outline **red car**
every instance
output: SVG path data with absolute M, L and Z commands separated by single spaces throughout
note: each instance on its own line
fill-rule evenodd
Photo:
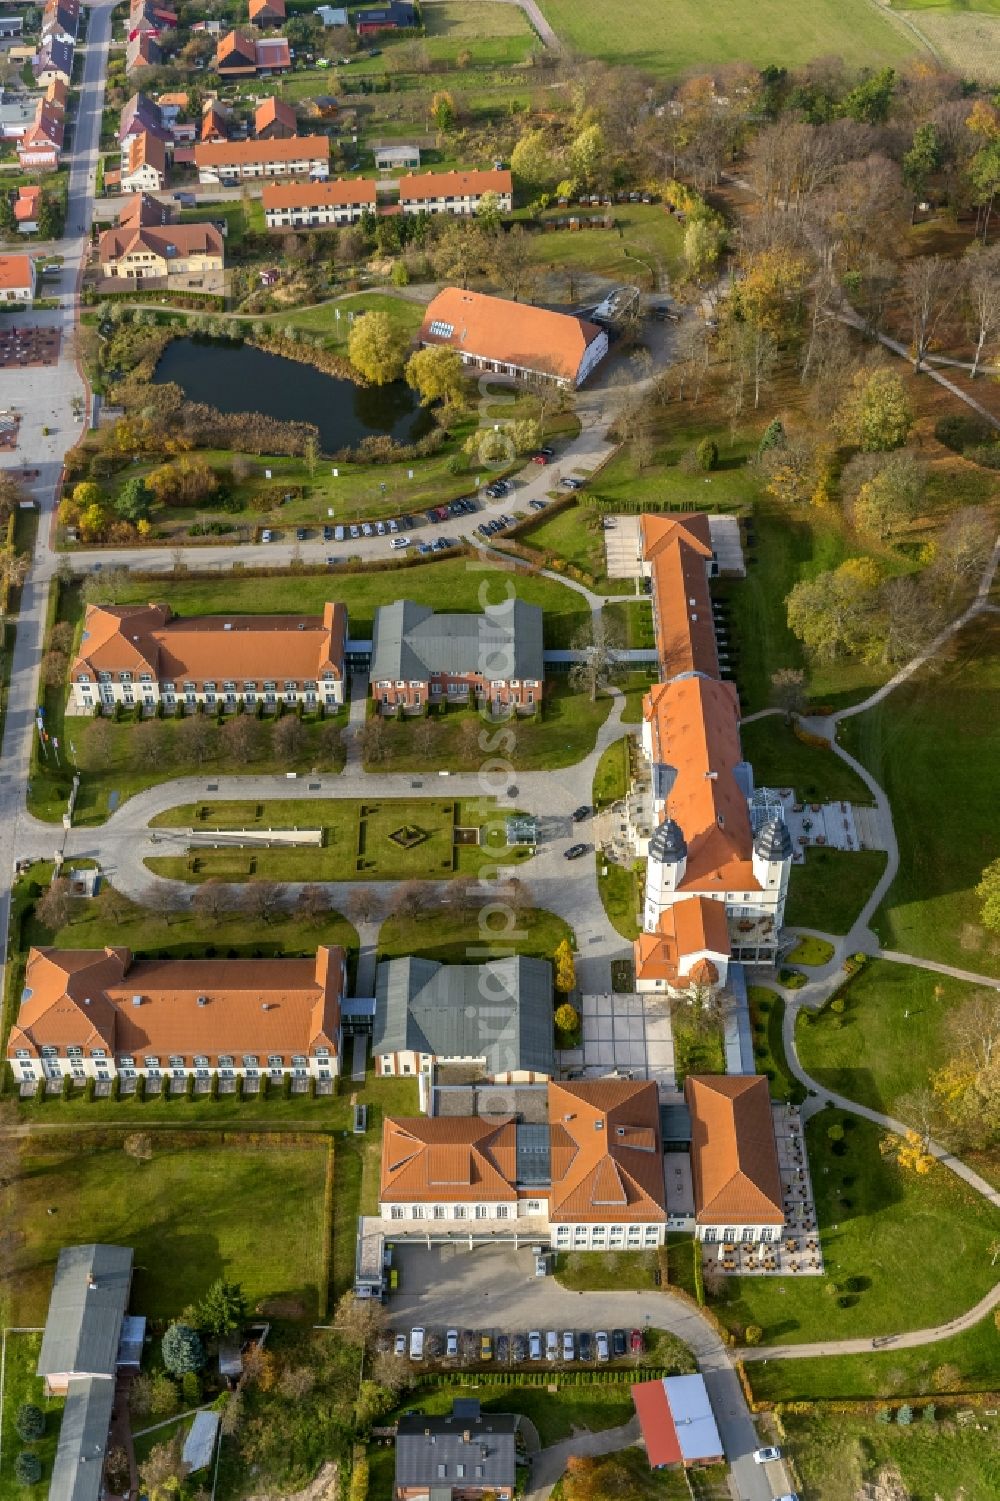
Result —
M 548 457 L 542 453 L 536 453 L 532 458 L 532 463 L 543 466 L 548 464 Z
M 630 1337 L 630 1348 L 632 1353 L 638 1355 L 643 1354 L 644 1348 L 644 1343 L 642 1331 L 638 1329 L 632 1329 Z

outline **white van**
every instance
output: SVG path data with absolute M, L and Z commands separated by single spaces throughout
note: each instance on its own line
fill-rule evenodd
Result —
M 410 1330 L 409 1353 L 410 1359 L 416 1361 L 422 1360 L 424 1355 L 424 1343 L 425 1331 L 423 1327 L 416 1327 Z
M 401 537 L 397 536 L 390 539 L 390 547 L 394 550 L 405 550 L 410 544 L 410 539 L 407 537 Z

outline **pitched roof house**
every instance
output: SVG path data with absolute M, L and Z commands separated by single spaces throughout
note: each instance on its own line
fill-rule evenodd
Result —
M 130 73 L 140 68 L 159 67 L 163 60 L 163 54 L 156 33 L 152 31 L 138 30 L 126 42 L 126 72 Z
M 121 187 L 124 192 L 159 191 L 165 186 L 167 178 L 167 157 L 165 143 L 160 137 L 143 128 L 130 136 L 127 147 L 123 152 Z
M 360 10 L 355 17 L 355 26 L 359 36 L 371 35 L 386 30 L 408 29 L 418 24 L 416 8 L 409 0 L 393 0 L 389 5 L 376 9 L 371 8 Z
M 725 1455 L 704 1377 L 700 1373 L 645 1381 L 632 1386 L 631 1393 L 639 1419 L 650 1468 L 680 1465 L 690 1467 L 724 1463 Z
M 343 701 L 348 613 L 341 603 L 328 602 L 322 616 L 223 616 L 175 617 L 165 603 L 142 606 L 88 605 L 79 651 L 69 674 L 76 704 L 81 707 L 133 700 L 153 705 L 161 697 L 166 704 L 204 702 L 234 708 L 240 697 L 247 703 L 321 702 L 330 707 Z
M 158 227 L 171 223 L 176 214 L 173 206 L 144 192 L 137 192 L 126 199 L 119 213 L 118 222 L 120 228 L 127 229 Z
M 632 1221 L 655 1222 L 664 1217 L 664 1179 L 657 1085 L 653 1082 L 608 1078 L 581 1082 L 550 1082 L 549 1086 L 549 1118 L 552 1182 L 549 1200 L 549 1219 L 554 1222 Z
M 257 73 L 256 39 L 252 33 L 244 30 L 233 29 L 220 38 L 213 65 L 214 70 L 223 77 L 236 76 L 247 76 Z
M 404 598 L 375 611 L 371 673 L 372 691 L 384 710 L 414 711 L 433 699 L 466 699 L 471 695 L 497 709 L 531 710 L 540 700 L 544 676 L 542 610 L 517 598 L 482 613 L 437 613 L 429 607 Z
M 399 202 L 405 214 L 416 214 L 422 212 L 473 215 L 487 193 L 494 196 L 502 213 L 512 210 L 513 185 L 511 172 L 506 169 L 491 169 L 482 171 L 454 171 L 402 177 L 399 182 Z
M 112 1377 L 115 1371 L 123 1321 L 129 1298 L 133 1258 L 132 1249 L 113 1245 L 91 1244 L 64 1247 L 59 1253 L 36 1372 L 45 1380 L 47 1392 L 56 1395 L 65 1394 L 67 1384 L 72 1378 L 89 1376 Z
M 37 223 L 42 191 L 39 186 L 22 186 L 18 189 L 18 196 L 14 205 L 14 216 L 20 233 L 31 233 L 37 231 Z
M 418 337 L 421 345 L 444 345 L 458 350 L 464 363 L 486 370 L 515 377 L 532 376 L 550 378 L 565 386 L 579 387 L 608 351 L 607 331 L 578 317 L 450 286 L 431 299 Z
M 120 112 L 118 136 L 120 144 L 124 147 L 130 138 L 144 131 L 156 137 L 166 144 L 172 140 L 172 135 L 168 126 L 164 123 L 160 106 L 149 96 L 140 91 L 132 95 Z
M 297 135 L 297 117 L 293 106 L 272 96 L 262 100 L 256 108 L 254 120 L 254 132 L 257 137 L 263 139 L 287 138 Z
M 68 89 L 71 82 L 74 56 L 74 44 L 57 36 L 53 36 L 43 42 L 32 64 L 33 71 L 38 84 L 47 85 L 54 80 L 62 81 Z
M 695 1206 L 695 1235 L 706 1241 L 765 1240 L 779 1239 L 785 1221 L 780 1173 L 767 1078 L 759 1075 L 687 1075 L 683 1091 L 691 1119 L 691 1159 Z
M 372 1049 L 378 1074 L 416 1074 L 429 1062 L 459 1061 L 481 1065 L 486 1076 L 501 1082 L 532 1081 L 554 1072 L 552 979 L 551 964 L 546 960 L 514 956 L 476 965 L 446 965 L 413 956 L 380 963 L 376 977 L 375 1016 Z
M 217 99 L 206 99 L 203 104 L 200 137 L 203 143 L 228 143 L 232 119 L 230 109 Z
M 376 191 L 374 183 L 364 179 L 331 180 L 268 184 L 262 190 L 262 203 L 266 226 L 270 228 L 322 227 L 356 222 L 367 212 L 374 212 L 376 207 Z
M 37 101 L 34 119 L 17 142 L 17 150 L 20 163 L 24 170 L 53 170 L 58 166 L 64 142 L 65 124 L 65 111 L 62 105 L 46 97 Z
M 0 302 L 15 302 L 28 303 L 34 298 L 36 286 L 36 271 L 33 257 L 25 254 L 0 254 Z
M 218 228 L 209 222 L 171 225 L 120 227 L 105 231 L 100 237 L 98 255 L 102 276 L 109 278 L 186 280 L 192 277 L 200 278 L 212 272 L 221 272 L 224 267 L 224 241 Z
M 280 24 L 285 20 L 286 14 L 285 0 L 249 0 L 249 19 L 255 25 L 261 27 Z
M 394 1501 L 412 1501 L 429 1496 L 435 1501 L 478 1501 L 487 1495 L 497 1501 L 511 1501 L 516 1480 L 516 1437 L 518 1420 L 514 1415 L 490 1412 L 482 1416 L 478 1399 L 455 1399 L 450 1414 L 439 1416 L 420 1414 L 405 1415 L 398 1421 L 395 1443 Z
M 68 950 L 31 948 L 20 1007 L 8 1041 L 7 1055 L 20 1081 L 85 1077 L 160 1080 L 194 1075 L 208 1080 L 213 1069 L 223 1077 L 273 1075 L 330 1077 L 339 1070 L 341 1005 L 347 974 L 342 948 L 320 946 L 315 959 L 195 960 L 134 960 L 128 949 Z
M 202 183 L 233 182 L 248 179 L 302 177 L 315 180 L 327 178 L 329 168 L 330 141 L 326 136 L 295 136 L 285 139 L 212 142 L 203 140 L 194 148 L 194 159 Z

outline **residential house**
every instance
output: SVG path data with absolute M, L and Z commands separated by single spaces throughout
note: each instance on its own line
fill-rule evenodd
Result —
M 19 140 L 34 121 L 39 100 L 36 95 L 28 94 L 21 90 L 15 91 L 0 86 L 0 140 Z
M 163 63 L 163 53 L 156 33 L 149 31 L 138 31 L 126 42 L 126 72 L 130 73 L 137 69 L 157 67 Z
M 200 142 L 195 146 L 194 156 L 201 183 L 232 183 L 252 179 L 298 177 L 320 180 L 327 178 L 329 167 L 329 139 L 324 136 L 295 136 L 287 139 L 214 142 Z
M 570 315 L 454 287 L 445 288 L 429 303 L 418 338 L 422 346 L 444 345 L 458 350 L 464 364 L 481 370 L 517 378 L 548 378 L 566 387 L 580 387 L 608 352 L 608 331 L 584 320 Z
M 67 88 L 71 85 L 74 57 L 74 45 L 57 37 L 53 37 L 42 44 L 32 64 L 34 75 L 38 84 L 45 87 L 55 80 L 61 81 Z
M 511 1414 L 490 1412 L 483 1416 L 478 1399 L 453 1399 L 451 1413 L 439 1416 L 416 1413 L 402 1416 L 396 1426 L 393 1501 L 469 1501 L 513 1501 L 516 1479 L 518 1417 Z
M 23 35 L 23 17 L 9 12 L 0 14 L 0 41 L 16 41 Z
M 38 186 L 21 186 L 18 191 L 18 196 L 14 205 L 14 215 L 18 230 L 22 234 L 35 233 L 38 229 L 38 218 L 41 202 L 42 189 Z
M 224 143 L 228 141 L 232 124 L 232 118 L 230 110 L 216 98 L 204 100 L 202 113 L 200 139 L 204 143 Z
M 667 1377 L 633 1384 L 631 1393 L 639 1420 L 647 1456 L 651 1469 L 681 1466 L 686 1469 L 725 1463 L 725 1454 L 704 1377 L 700 1374 Z
M 319 6 L 314 13 L 322 22 L 324 28 L 344 27 L 348 26 L 348 13 L 346 8 L 333 7 L 325 4 Z
M 239 1076 L 256 1088 L 261 1077 L 330 1080 L 340 1071 L 341 1009 L 346 987 L 346 962 L 343 948 L 320 946 L 314 959 L 250 959 L 135 960 L 128 949 L 70 950 L 32 948 L 29 953 L 19 1011 L 8 1040 L 7 1057 L 22 1088 L 39 1080 L 107 1083 L 117 1077 L 128 1091 L 142 1077 L 146 1090 L 183 1090 L 190 1075 L 207 1091 L 214 1071 L 224 1085 Z
M 379 8 L 371 8 L 358 11 L 355 17 L 355 26 L 359 37 L 376 35 L 381 32 L 414 28 L 418 24 L 417 7 L 408 0 L 393 0 L 389 5 Z
M 544 680 L 542 609 L 518 599 L 508 600 L 479 614 L 439 614 L 427 606 L 403 599 L 376 609 L 371 670 L 371 692 L 383 712 L 422 713 L 429 705 L 474 703 L 499 716 L 515 712 L 532 712 L 542 699 Z
M 159 701 L 172 713 L 180 704 L 192 712 L 201 705 L 211 712 L 235 712 L 241 703 L 252 712 L 259 703 L 272 713 L 279 701 L 287 706 L 337 708 L 344 700 L 347 611 L 341 604 L 329 602 L 321 616 L 265 615 L 174 617 L 166 604 L 142 606 L 88 605 L 80 648 L 69 672 L 74 702 L 83 713 L 138 703 L 151 712 Z
M 164 122 L 160 108 L 149 96 L 138 91 L 127 102 L 120 113 L 118 134 L 123 170 L 127 167 L 127 154 L 129 145 L 135 137 L 144 132 L 156 137 L 166 146 L 172 141 L 172 134 L 168 125 Z
M 374 147 L 375 166 L 379 170 L 396 171 L 414 169 L 418 169 L 420 165 L 420 148 L 414 145 L 397 144 Z
M 113 1387 L 123 1326 L 130 1293 L 133 1258 L 132 1249 L 113 1245 L 89 1244 L 62 1248 L 58 1257 L 36 1372 L 43 1379 L 48 1396 L 66 1396 L 71 1382 L 88 1378 L 105 1380 Z
M 380 1216 L 391 1225 L 392 1238 L 409 1235 L 488 1239 L 506 1225 L 563 1250 L 622 1250 L 654 1247 L 664 1243 L 666 1215 L 658 1091 L 655 1082 L 608 1078 L 546 1085 L 547 1122 L 524 1122 L 513 1116 L 425 1116 L 405 1119 L 386 1117 L 383 1132 Z
M 288 71 L 291 66 L 289 44 L 284 37 L 256 37 L 248 31 L 234 29 L 220 39 L 213 67 L 222 78 L 249 76 L 258 74 L 267 75 Z
M 780 1242 L 785 1219 L 781 1181 L 768 1083 L 762 1075 L 688 1075 L 683 1088 L 691 1123 L 691 1167 L 694 1203 L 693 1223 L 687 1226 L 698 1240 L 708 1243 Z
M 30 303 L 36 294 L 36 271 L 34 259 L 28 254 L 0 254 L 0 302 Z
M 187 112 L 190 106 L 190 97 L 187 91 L 167 91 L 157 95 L 156 100 L 162 121 L 167 128 L 173 131 L 178 122 Z
M 265 185 L 261 195 L 266 227 L 270 229 L 291 228 L 311 228 L 355 223 L 367 212 L 374 213 L 376 208 L 376 192 L 374 183 L 362 179 L 336 180 Z
M 172 223 L 176 216 L 176 207 L 143 192 L 138 192 L 127 198 L 118 216 L 118 224 L 120 228 L 127 229 L 158 227 Z
M 482 171 L 455 171 L 403 177 L 399 183 L 399 201 L 404 214 L 411 215 L 422 213 L 435 214 L 448 213 L 463 216 L 473 216 L 486 195 L 494 197 L 501 212 L 510 213 L 513 205 L 513 184 L 510 170 L 491 170 Z
M 122 191 L 126 193 L 159 191 L 163 189 L 167 180 L 167 158 L 165 144 L 159 137 L 143 129 L 130 139 L 121 174 L 120 184 Z
M 79 0 L 50 0 L 43 11 L 40 35 L 43 43 L 56 39 L 74 46 L 77 38 L 79 26 Z
M 64 111 L 67 106 L 69 95 L 69 86 L 60 79 L 54 78 L 47 83 L 45 97 L 48 102 L 58 104 Z
M 262 100 L 255 109 L 254 124 L 254 133 L 258 139 L 286 139 L 296 136 L 298 127 L 295 108 L 290 104 L 271 96 Z
M 174 10 L 156 4 L 154 0 L 132 0 L 130 11 L 127 39 L 132 40 L 136 34 L 145 33 L 157 36 L 164 31 L 176 29 L 178 22 L 178 15 Z
M 752 768 L 743 759 L 739 733 L 740 709 L 735 685 L 721 678 L 709 582 L 715 564 L 707 516 L 643 516 L 640 525 L 642 558 L 649 576 L 660 681 L 644 697 L 641 742 L 646 770 L 645 790 L 627 800 L 628 816 L 636 855 L 647 859 L 643 932 L 635 946 L 636 982 L 639 990 L 684 988 L 714 974 L 711 984 L 724 983 L 730 961 L 773 964 L 783 921 L 793 850 L 779 801 L 754 789 Z M 724 934 L 714 905 L 725 911 L 728 935 Z
M 59 164 L 64 143 L 65 127 L 65 112 L 62 105 L 46 98 L 36 100 L 34 120 L 21 137 L 17 144 L 18 159 L 22 170 L 35 172 L 55 170 Z
M 103 278 L 131 281 L 162 281 L 166 286 L 189 289 L 203 287 L 207 278 L 217 277 L 224 270 L 224 242 L 220 231 L 212 223 L 188 223 L 154 227 L 141 226 L 109 229 L 100 236 L 98 258 Z
M 552 971 L 549 961 L 521 956 L 467 965 L 446 965 L 410 956 L 380 963 L 377 970 L 372 1050 L 377 1075 L 417 1075 L 443 1064 L 458 1064 L 479 1070 L 483 1077 L 501 1083 L 531 1083 L 549 1078 L 554 1072 Z
M 282 24 L 286 17 L 286 11 L 285 0 L 249 0 L 249 21 L 257 27 L 265 28 Z

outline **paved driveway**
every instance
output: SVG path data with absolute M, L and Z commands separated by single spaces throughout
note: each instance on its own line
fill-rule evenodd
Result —
M 625 514 L 614 517 L 615 525 L 604 531 L 608 578 L 637 579 L 642 576 L 639 556 L 640 534 L 640 519 L 637 515 Z
M 503 1246 L 425 1248 L 397 1245 L 396 1257 L 400 1272 L 400 1293 L 389 1302 L 389 1320 L 396 1328 L 457 1326 L 508 1331 L 658 1327 L 672 1332 L 693 1351 L 707 1386 L 735 1484 L 735 1494 L 744 1501 L 770 1501 L 785 1488 L 775 1475 L 776 1490 L 762 1468 L 752 1462 L 752 1452 L 759 1442 L 737 1378 L 720 1339 L 692 1306 L 657 1291 L 572 1293 L 550 1278 L 535 1278 L 530 1250 Z

